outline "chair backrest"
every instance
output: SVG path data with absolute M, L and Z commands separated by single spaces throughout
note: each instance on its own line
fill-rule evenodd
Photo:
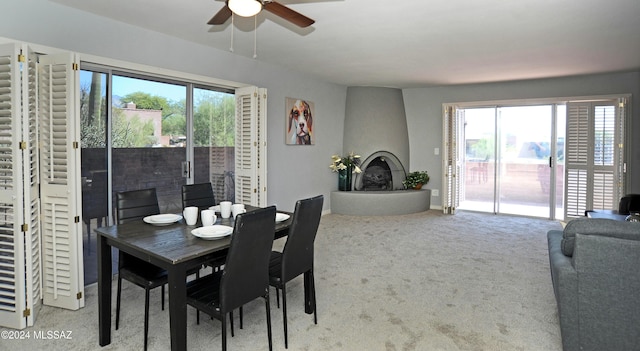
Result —
M 292 222 L 282 254 L 282 278 L 285 282 L 290 280 L 305 272 L 313 269 L 314 265 L 314 243 L 318 228 L 322 212 L 323 200 L 323 195 L 297 201 L 294 212 Z
M 235 224 L 220 286 L 221 313 L 226 313 L 266 294 L 269 285 L 268 278 L 269 261 L 275 233 L 275 218 L 276 208 L 272 206 L 241 214 L 236 217 Z
M 182 201 L 183 209 L 190 206 L 195 206 L 202 210 L 203 209 L 207 209 L 210 207 L 215 205 L 215 199 L 211 183 L 201 183 L 197 184 L 183 185 L 182 188 Z
M 120 224 L 137 220 L 140 220 L 145 217 L 150 215 L 159 214 L 160 212 L 155 188 L 151 188 L 147 189 L 119 192 L 116 195 L 116 205 L 117 223 Z
M 621 214 L 627 214 L 640 212 L 640 194 L 627 194 L 620 199 L 618 212 Z

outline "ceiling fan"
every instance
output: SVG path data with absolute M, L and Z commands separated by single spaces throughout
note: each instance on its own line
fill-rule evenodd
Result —
M 269 0 L 225 0 L 225 6 L 207 22 L 210 25 L 218 25 L 223 24 L 234 14 L 244 17 L 251 17 L 257 14 L 263 9 L 268 11 L 300 27 L 307 27 L 315 23 L 315 20 L 307 17 L 275 1 Z

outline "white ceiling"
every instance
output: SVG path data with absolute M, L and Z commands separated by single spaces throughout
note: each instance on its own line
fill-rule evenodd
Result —
M 230 21 L 221 26 L 210 26 L 205 23 L 225 5 L 223 0 L 49 0 L 54 2 L 223 50 L 230 50 L 233 29 L 233 52 L 238 55 L 253 57 L 255 34 L 258 60 L 313 74 L 327 81 L 350 86 L 383 86 L 399 88 L 515 80 L 635 70 L 640 69 L 640 0 L 278 0 L 282 4 L 315 20 L 315 25 L 301 29 L 263 10 L 257 17 L 257 31 L 254 31 L 254 19 L 235 17 L 234 27 Z

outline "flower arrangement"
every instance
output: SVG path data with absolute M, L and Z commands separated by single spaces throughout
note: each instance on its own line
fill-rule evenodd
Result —
M 332 163 L 329 167 L 333 172 L 337 172 L 351 168 L 353 173 L 361 173 L 360 164 L 360 155 L 355 154 L 354 152 L 350 152 L 347 156 L 332 155 Z
M 421 189 L 422 185 L 427 184 L 430 178 L 426 171 L 415 171 L 408 174 L 405 179 L 402 183 L 408 189 Z

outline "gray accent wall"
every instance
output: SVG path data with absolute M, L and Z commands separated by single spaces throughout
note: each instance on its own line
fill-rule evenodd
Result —
M 352 151 L 362 156 L 362 162 L 369 156 L 379 151 L 386 151 L 395 155 L 405 168 L 409 169 L 409 144 L 406 117 L 402 93 L 400 89 L 376 87 L 349 87 L 347 91 L 344 127 L 344 144 L 345 154 Z

